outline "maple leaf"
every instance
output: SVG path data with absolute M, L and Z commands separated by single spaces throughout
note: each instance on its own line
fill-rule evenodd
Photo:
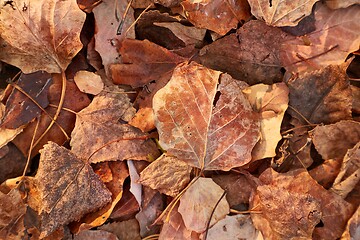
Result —
M 300 20 L 307 16 L 311 14 L 312 9 L 313 5 L 319 0 L 295 0 L 297 1 L 289 0 L 274 0 L 269 2 L 268 0 L 249 0 L 250 5 L 252 14 L 259 19 L 264 19 L 265 22 L 270 25 L 279 27 L 286 26 L 296 26 Z
M 250 17 L 249 8 L 247 1 L 241 0 L 237 0 L 226 2 L 226 4 L 220 0 L 206 0 L 194 1 L 187 0 L 180 2 L 183 8 L 186 16 L 191 23 L 200 28 L 205 28 L 213 31 L 221 35 L 225 35 L 230 30 L 237 27 L 238 22 L 242 20 L 246 20 Z
M 179 209 L 178 210 L 182 217 L 185 225 L 188 230 L 194 231 L 200 233 L 204 232 L 207 227 L 208 221 L 210 221 L 210 226 L 214 225 L 217 222 L 225 217 L 230 211 L 229 206 L 225 198 L 221 198 L 224 191 L 221 187 L 216 184 L 212 179 L 208 178 L 199 178 L 187 189 L 180 199 Z
M 178 66 L 166 86 L 158 91 L 153 98 L 153 106 L 155 117 L 155 123 L 159 133 L 159 143 L 170 154 L 175 156 L 193 166 L 208 170 L 215 169 L 228 170 L 234 167 L 245 165 L 251 160 L 251 150 L 258 140 L 259 134 L 259 125 L 258 116 L 253 110 L 241 91 L 245 87 L 245 83 L 233 79 L 228 75 L 221 75 L 219 87 L 217 87 L 220 72 L 209 69 L 193 62 Z M 216 103 L 214 101 L 216 93 L 220 95 Z
M 131 119 L 135 111 L 125 93 L 110 92 L 101 93 L 95 97 L 89 106 L 77 114 L 75 126 L 70 143 L 73 152 L 83 159 L 87 159 L 93 163 L 105 161 L 112 161 L 129 159 L 138 160 L 147 160 L 149 154 L 155 158 L 159 155 L 155 143 L 150 140 L 146 140 L 147 136 L 139 130 L 125 123 L 121 123 L 118 121 L 127 121 Z
M 56 143 L 48 142 L 41 151 L 39 168 L 35 178 L 41 198 L 41 208 L 40 212 L 42 217 L 42 223 L 41 227 L 42 231 L 41 237 L 45 237 L 62 225 L 66 224 L 78 219 L 85 214 L 98 209 L 111 201 L 111 194 L 93 171 L 90 165 L 77 158 L 73 153 L 63 147 L 58 146 Z
M 281 61 L 287 70 L 291 72 L 302 72 L 309 71 L 332 65 L 338 65 L 344 62 L 349 54 L 359 49 L 360 39 L 360 6 L 356 5 L 345 9 L 331 10 L 322 4 L 318 3 L 315 9 L 315 24 L 316 30 L 304 36 L 295 37 L 282 43 L 280 55 L 281 57 Z M 340 37 L 338 36 L 347 36 L 345 37 Z
M 18 67 L 25 73 L 29 73 L 42 70 L 52 73 L 59 73 L 67 67 L 74 56 L 79 52 L 82 47 L 80 39 L 80 32 L 84 22 L 86 14 L 79 9 L 75 0 L 41 0 L 37 1 L 23 0 L 13 0 L 10 4 L 6 4 L 0 8 L 0 60 Z
M 153 162 L 141 172 L 139 182 L 143 185 L 156 189 L 161 193 L 174 197 L 188 184 L 190 180 L 190 176 L 191 168 L 185 163 L 173 157 L 165 155 L 162 155 L 157 159 Z

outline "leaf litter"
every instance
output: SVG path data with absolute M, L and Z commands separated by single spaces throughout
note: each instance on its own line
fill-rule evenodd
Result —
M 240 0 L 223 2 L 219 0 L 103 1 L 13 1 L 0 3 L 0 151 L 0 239 L 220 239 L 358 239 L 360 194 L 359 173 L 359 114 L 358 81 L 360 75 L 356 68 L 359 64 L 359 1 L 266 1 Z

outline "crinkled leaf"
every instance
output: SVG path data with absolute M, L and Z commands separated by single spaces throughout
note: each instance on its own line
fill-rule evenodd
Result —
M 159 133 L 160 144 L 168 153 L 177 157 L 190 165 L 203 169 L 215 169 L 228 170 L 234 167 L 245 165 L 251 160 L 251 151 L 258 140 L 259 134 L 259 123 L 258 116 L 253 110 L 241 91 L 245 87 L 245 83 L 232 79 L 229 75 L 223 74 L 220 79 L 220 72 L 209 69 L 193 62 L 178 66 L 167 85 L 156 93 L 153 100 L 153 107 L 155 115 L 155 123 Z M 214 102 L 216 93 L 220 97 Z M 217 87 L 219 78 L 221 83 Z
M 36 1 L 26 0 L 16 0 L 11 1 L 14 8 L 9 4 L 2 4 L 0 11 L 0 60 L 18 67 L 25 73 L 29 73 L 42 70 L 52 73 L 59 73 L 65 70 L 75 55 L 81 50 L 82 46 L 80 39 L 80 34 L 85 18 L 85 13 L 80 10 L 77 4 L 76 0 L 40 0 Z
M 338 65 L 344 62 L 349 54 L 359 49 L 360 39 L 360 6 L 356 5 L 343 9 L 331 10 L 324 5 L 317 3 L 315 11 L 315 22 L 316 30 L 304 36 L 295 37 L 285 42 L 281 46 L 281 60 L 286 69 L 291 72 L 303 72 L 321 68 L 330 65 Z
M 178 210 L 182 217 L 186 227 L 189 230 L 201 233 L 205 231 L 211 215 L 212 214 L 210 225 L 211 226 L 217 222 L 222 219 L 229 213 L 230 209 L 225 197 L 223 196 L 224 190 L 215 183 L 212 179 L 208 178 L 199 178 L 189 187 L 180 199 L 180 204 Z M 220 200 L 221 196 L 223 198 Z M 217 204 L 218 200 L 220 202 Z M 215 209 L 216 203 L 217 205 Z
M 63 147 L 58 146 L 57 143 L 49 142 L 41 151 L 39 168 L 35 178 L 41 199 L 41 211 L 42 221 L 41 228 L 42 232 L 41 236 L 45 237 L 61 226 L 69 223 L 80 218 L 85 214 L 98 209 L 111 201 L 111 194 L 93 171 L 90 165 L 77 158 L 73 153 Z

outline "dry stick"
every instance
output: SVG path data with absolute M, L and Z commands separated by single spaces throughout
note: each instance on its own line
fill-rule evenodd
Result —
M 22 177 L 24 177 L 29 166 L 30 160 L 31 158 L 31 154 L 33 149 L 36 133 L 37 133 L 38 127 L 40 123 L 40 118 L 41 117 L 37 118 L 37 123 L 35 127 L 32 139 L 30 145 L 29 151 L 28 153 L 26 165 L 23 172 Z
M 292 128 L 291 128 L 282 132 L 281 131 L 281 135 L 287 134 L 288 133 L 294 130 L 307 127 L 315 127 L 319 125 L 320 124 L 309 124 L 305 125 L 299 126 Z
M 125 19 L 128 12 L 132 3 L 132 0 L 130 0 L 124 12 L 118 27 L 116 35 L 121 35 L 122 29 L 125 22 Z M 118 1 L 116 1 L 115 12 L 115 16 L 117 20 L 118 21 L 119 21 L 117 9 L 117 5 Z
M 155 240 L 159 238 L 160 234 L 152 234 L 154 235 L 150 235 L 142 239 L 143 240 Z
M 62 110 L 67 111 L 76 115 L 79 114 L 71 109 L 63 107 Z M 58 105 L 53 104 L 49 104 L 50 107 L 58 108 Z
M 297 110 L 293 107 L 290 105 L 287 106 L 290 108 L 305 120 L 309 125 L 313 125 L 310 121 Z
M 60 99 L 58 107 L 54 116 L 51 122 L 47 128 L 40 137 L 39 137 L 34 145 L 35 147 L 42 139 L 49 131 L 56 121 L 60 113 L 65 99 L 66 83 L 67 80 L 66 79 L 64 71 L 62 71 L 62 87 Z M 70 139 L 68 135 L 67 134 L 65 135 L 67 139 L 68 140 Z
M 262 212 L 263 211 L 255 210 L 250 210 L 252 209 L 244 211 L 239 211 L 234 209 L 230 209 L 230 213 L 243 214 L 248 214 L 252 213 L 261 214 Z
M 151 3 L 150 5 L 146 7 L 143 11 L 144 12 L 141 12 L 137 19 L 133 22 L 125 32 L 125 37 L 126 35 L 131 28 L 135 25 L 142 16 L 152 5 Z
M 216 209 L 223 197 L 225 196 L 226 192 L 227 191 L 224 191 L 220 198 L 218 200 L 214 207 L 212 212 L 211 213 L 209 220 L 207 224 L 205 233 L 204 240 L 206 240 L 208 232 L 210 225 L 211 220 Z

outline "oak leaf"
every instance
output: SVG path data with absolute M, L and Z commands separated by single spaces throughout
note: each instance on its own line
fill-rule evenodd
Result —
M 42 232 L 40 236 L 45 237 L 54 231 L 59 227 L 78 219 L 85 214 L 101 208 L 111 200 L 111 194 L 93 171 L 89 164 L 79 159 L 72 153 L 63 147 L 58 146 L 57 143 L 49 142 L 41 151 L 39 168 L 35 178 L 42 202 L 40 211 L 42 219 L 41 228 Z
M 163 149 L 194 167 L 210 170 L 225 170 L 244 165 L 251 160 L 251 151 L 258 140 L 259 134 L 259 123 L 258 116 L 252 109 L 249 103 L 241 91 L 245 87 L 245 83 L 233 79 L 228 75 L 224 74 L 220 76 L 220 72 L 209 69 L 193 62 L 189 64 L 183 64 L 177 67 L 167 85 L 156 93 L 153 100 L 153 106 L 155 117 L 155 124 L 159 133 L 159 142 Z M 216 93 L 220 97 L 215 101 Z M 220 85 L 217 85 L 220 77 Z
M 359 49 L 360 39 L 360 6 L 356 5 L 349 7 L 345 9 L 331 10 L 323 4 L 318 3 L 315 8 L 315 24 L 316 30 L 304 36 L 295 37 L 286 41 L 281 44 L 281 61 L 287 70 L 291 72 L 301 72 L 310 71 L 328 66 L 329 65 L 338 65 L 344 62 L 349 54 Z M 338 37 L 340 36 L 347 36 L 345 37 Z
M 285 26 L 296 26 L 300 20 L 307 16 L 311 14 L 312 9 L 313 5 L 319 0 L 295 0 L 297 1 L 289 0 L 274 0 L 269 2 L 268 0 L 249 0 L 250 5 L 252 14 L 259 19 L 262 19 L 269 25 L 280 27 Z
M 80 39 L 80 32 L 84 23 L 86 14 L 79 9 L 76 0 L 41 0 L 37 1 L 23 0 L 15 0 L 8 4 L 1 6 L 0 12 L 0 60 L 20 68 L 25 73 L 29 73 L 42 70 L 52 73 L 59 73 L 65 70 L 75 55 L 81 50 L 82 46 Z

